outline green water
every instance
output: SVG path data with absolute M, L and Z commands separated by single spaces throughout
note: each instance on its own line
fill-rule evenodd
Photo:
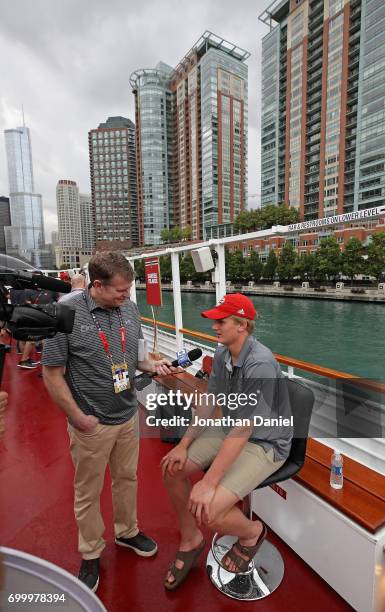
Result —
M 355 303 L 305 299 L 256 296 L 251 298 L 257 309 L 259 314 L 255 333 L 259 340 L 277 353 L 341 371 L 385 382 L 385 305 L 372 303 Z M 198 331 L 212 333 L 210 321 L 201 317 L 200 312 L 215 305 L 215 295 L 200 293 L 182 293 L 183 327 Z M 157 315 L 158 320 L 174 324 L 172 292 L 163 291 L 163 305 Z M 151 316 L 150 308 L 146 304 L 145 290 L 137 291 L 138 306 L 142 315 Z

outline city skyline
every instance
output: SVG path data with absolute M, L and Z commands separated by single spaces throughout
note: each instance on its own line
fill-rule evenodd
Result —
M 129 75 L 140 66 L 155 66 L 159 58 L 173 65 L 175 58 L 183 57 L 186 50 L 186 40 L 196 40 L 201 33 L 208 29 L 250 51 L 249 76 L 248 194 L 259 193 L 259 115 L 261 39 L 268 29 L 257 20 L 258 12 L 270 3 L 263 1 L 257 7 L 251 1 L 244 3 L 241 11 L 235 11 L 231 2 L 202 2 L 194 4 L 169 2 L 157 11 L 154 3 L 150 0 L 132 10 L 123 1 L 117 0 L 108 7 L 101 2 L 93 2 L 91 14 L 88 1 L 77 7 L 71 0 L 53 5 L 45 0 L 38 0 L 34 7 L 32 21 L 36 18 L 36 28 L 26 29 L 18 17 L 22 5 L 24 14 L 29 13 L 30 5 L 22 1 L 10 7 L 0 25 L 0 51 L 4 59 L 3 86 L 0 96 L 0 131 L 22 124 L 21 107 L 24 102 L 25 122 L 30 128 L 34 146 L 34 166 L 36 190 L 43 195 L 45 224 L 47 237 L 57 228 L 56 207 L 56 182 L 64 177 L 76 181 L 81 192 L 88 192 L 90 188 L 87 135 L 90 130 L 107 116 L 122 115 L 135 121 L 134 98 L 129 87 Z M 3 145 L 0 149 L 0 195 L 8 196 L 5 153 Z M 71 45 L 63 44 L 67 36 L 71 36 Z M 22 72 L 23 80 L 17 78 Z

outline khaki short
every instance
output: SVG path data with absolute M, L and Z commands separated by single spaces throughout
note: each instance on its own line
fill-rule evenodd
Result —
M 242 499 L 268 477 L 282 466 L 285 460 L 274 461 L 274 452 L 272 448 L 267 452 L 260 446 L 251 442 L 247 442 L 241 453 L 229 468 L 220 482 L 221 485 L 232 492 L 240 499 Z M 188 458 L 204 470 L 212 463 L 219 451 L 226 434 L 217 428 L 213 428 L 207 427 L 198 438 L 193 441 L 188 449 Z

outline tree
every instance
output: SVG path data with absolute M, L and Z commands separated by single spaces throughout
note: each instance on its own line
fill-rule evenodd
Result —
M 316 277 L 320 280 L 328 279 L 329 280 L 336 279 L 341 270 L 341 254 L 339 246 L 335 237 L 334 236 L 330 236 L 321 240 L 315 256 L 315 271 Z
M 161 278 L 163 281 L 167 281 L 171 280 L 172 276 L 171 265 L 171 259 L 169 255 L 164 255 L 159 257 L 160 268 L 160 272 Z
M 255 221 L 255 215 L 253 215 L 254 211 L 243 211 L 237 215 L 234 221 L 234 229 L 237 231 L 245 232 L 253 230 Z
M 182 240 L 187 240 L 185 241 L 191 240 L 192 234 L 192 228 L 190 225 L 186 225 L 181 231 L 181 236 Z
M 279 205 L 270 204 L 261 208 L 253 210 L 241 212 L 234 220 L 234 229 L 238 231 L 245 232 L 271 228 L 275 224 L 286 225 L 297 222 L 299 219 L 299 213 L 297 209 L 291 208 L 283 204 Z
M 341 257 L 343 274 L 351 280 L 351 284 L 353 284 L 353 281 L 356 274 L 359 274 L 364 271 L 364 258 L 363 260 L 364 248 L 362 243 L 357 237 L 351 237 L 347 243 L 344 251 Z
M 315 255 L 312 253 L 302 253 L 297 255 L 294 267 L 294 276 L 299 276 L 301 280 L 313 279 L 315 275 Z
M 296 254 L 295 250 L 291 241 L 286 241 L 280 253 L 278 262 L 277 271 L 280 280 L 288 280 L 293 278 L 294 274 L 294 269 L 296 258 Z
M 299 209 L 289 207 L 285 205 L 280 205 L 277 207 L 276 218 L 276 225 L 288 225 L 299 222 Z
M 139 260 L 135 260 L 135 275 L 137 279 L 141 282 L 145 282 L 144 260 L 144 259 L 137 259 Z
M 385 271 L 385 232 L 380 232 L 372 235 L 370 244 L 367 248 L 367 255 L 368 255 L 365 266 L 365 270 L 367 270 L 370 275 L 375 277 L 379 281 L 382 275 Z
M 244 260 L 242 251 L 238 250 L 231 253 L 229 263 L 227 277 L 232 281 L 240 281 L 244 279 Z
M 170 241 L 170 232 L 168 228 L 164 228 L 161 232 L 160 236 L 162 241 L 166 243 Z
M 263 277 L 272 280 L 275 278 L 275 275 L 278 264 L 278 260 L 276 255 L 274 251 L 272 249 L 269 253 L 267 260 L 263 269 Z
M 258 281 L 262 274 L 263 269 L 263 265 L 257 252 L 253 250 L 248 257 L 244 259 L 244 270 L 243 268 L 244 278 L 247 280 Z
M 180 258 L 180 279 L 182 283 L 186 283 L 188 280 L 192 280 L 196 274 L 195 269 L 192 258 L 191 253 L 189 253 L 184 256 Z
M 178 242 L 181 240 L 182 236 L 182 232 L 181 228 L 177 227 L 172 227 L 169 232 L 169 241 L 172 242 Z

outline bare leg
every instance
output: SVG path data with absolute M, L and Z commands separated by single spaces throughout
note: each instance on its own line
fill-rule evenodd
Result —
M 190 495 L 191 487 L 189 476 L 193 473 L 200 470 L 199 466 L 190 460 L 187 460 L 185 467 L 174 476 L 166 474 L 164 479 L 165 485 L 178 518 L 181 535 L 179 550 L 184 551 L 189 551 L 197 548 L 202 541 L 203 535 L 196 523 L 195 519 L 189 511 L 187 507 L 188 501 Z M 174 583 L 174 576 L 168 571 L 167 579 L 169 583 Z M 182 569 L 184 562 L 176 559 L 175 564 L 177 568 Z
M 28 360 L 32 352 L 34 347 L 34 343 L 32 342 L 25 342 L 21 359 L 21 361 L 25 361 Z
M 247 518 L 239 508 L 235 505 L 239 500 L 235 494 L 218 484 L 210 509 L 210 519 L 208 526 L 222 534 L 227 535 L 233 535 L 237 536 L 241 545 L 246 546 L 251 546 L 255 545 L 262 531 L 263 527 L 261 521 L 253 521 Z M 228 559 L 224 562 L 229 571 L 236 571 L 236 565 Z M 241 557 L 246 558 L 245 556 L 240 553 Z

